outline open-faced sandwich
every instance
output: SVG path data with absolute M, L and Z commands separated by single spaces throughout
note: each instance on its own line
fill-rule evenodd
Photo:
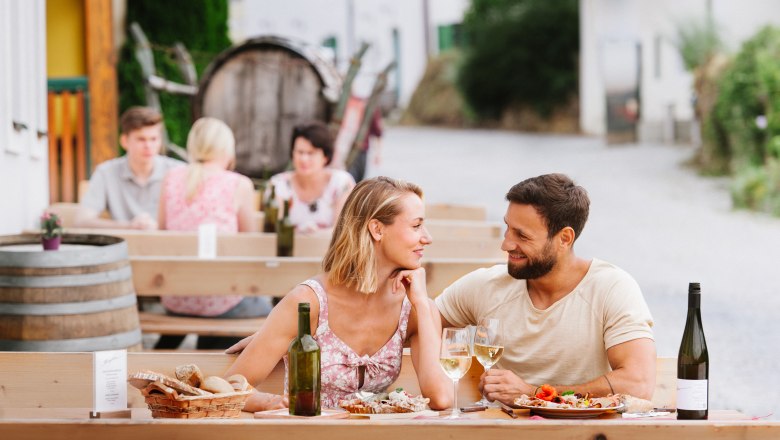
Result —
M 377 394 L 365 392 L 357 392 L 351 399 L 341 400 L 339 406 L 351 413 L 358 414 L 382 414 L 418 412 L 430 409 L 428 405 L 430 399 L 419 396 L 412 396 L 399 388 L 389 393 L 381 393 Z

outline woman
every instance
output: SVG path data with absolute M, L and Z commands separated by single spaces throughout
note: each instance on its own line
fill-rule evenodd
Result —
M 351 175 L 345 171 L 327 167 L 331 162 L 333 155 L 333 139 L 327 126 L 319 122 L 308 123 L 294 127 L 291 142 L 291 157 L 294 170 L 276 174 L 270 180 L 270 184 L 275 186 L 276 198 L 280 200 L 291 199 L 290 218 L 297 232 L 308 233 L 332 227 L 349 193 L 355 187 L 355 182 Z M 270 189 L 264 196 L 270 197 Z
M 384 177 L 362 181 L 350 194 L 340 215 L 328 250 L 323 260 L 323 272 L 292 289 L 273 310 L 266 321 L 225 375 L 244 374 L 252 385 L 264 380 L 281 358 L 285 358 L 290 341 L 297 336 L 297 308 L 299 303 L 308 302 L 311 306 L 311 330 L 321 349 L 322 407 L 336 407 L 341 400 L 358 391 L 382 392 L 395 381 L 400 371 L 404 342 L 408 341 L 422 394 L 430 398 L 431 408 L 447 408 L 452 400 L 451 384 L 439 366 L 441 323 L 437 309 L 427 294 L 425 272 L 420 263 L 424 247 L 432 241 L 423 224 L 424 208 L 421 189 L 416 185 Z M 287 401 L 281 396 L 256 392 L 247 402 L 244 411 L 257 411 L 286 407 Z
M 197 231 L 200 224 L 215 224 L 217 231 L 222 233 L 255 232 L 257 223 L 253 220 L 254 202 L 254 186 L 249 178 L 228 170 L 233 168 L 235 159 L 235 140 L 231 129 L 223 122 L 214 118 L 204 117 L 194 123 L 187 139 L 188 166 L 170 170 L 163 180 L 158 215 L 159 229 L 182 231 Z M 270 310 L 270 300 L 265 297 L 243 297 L 239 295 L 223 296 L 163 296 L 161 302 L 168 312 L 177 315 L 222 318 L 247 318 L 267 315 Z M 198 341 L 198 348 L 223 348 L 235 342 L 235 338 L 201 337 Z M 176 348 L 181 341 L 181 337 L 164 336 L 154 348 Z

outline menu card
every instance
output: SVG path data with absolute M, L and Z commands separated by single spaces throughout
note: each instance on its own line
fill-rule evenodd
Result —
M 198 230 L 198 257 L 202 259 L 213 259 L 217 257 L 217 233 L 216 224 L 210 223 L 208 224 L 200 224 Z
M 121 411 L 127 411 L 127 350 L 113 350 L 111 351 L 101 351 L 93 353 L 93 387 L 94 391 L 93 402 L 93 413 Z

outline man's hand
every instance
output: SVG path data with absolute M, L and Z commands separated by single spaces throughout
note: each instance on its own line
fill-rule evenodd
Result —
M 158 229 L 157 221 L 152 218 L 148 213 L 141 213 L 132 220 L 130 225 L 132 229 L 149 230 L 154 230 Z
M 523 394 L 531 396 L 534 391 L 535 387 L 526 383 L 525 381 L 510 371 L 498 369 L 490 369 L 482 375 L 479 386 L 480 389 L 488 400 L 492 401 L 497 400 L 507 404 L 513 403 L 514 399 Z

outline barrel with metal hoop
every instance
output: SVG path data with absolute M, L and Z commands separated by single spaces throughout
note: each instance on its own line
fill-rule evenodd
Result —
M 236 171 L 250 177 L 266 178 L 285 169 L 290 159 L 290 138 L 295 124 L 312 120 L 328 121 L 341 92 L 342 82 L 338 71 L 320 48 L 289 38 L 267 35 L 250 39 L 223 52 L 210 63 L 201 78 L 197 96 L 193 100 L 193 117 L 210 116 L 220 119 L 232 128 L 236 141 Z
M 141 349 L 141 334 L 127 246 L 122 238 L 103 235 L 64 234 L 59 251 L 43 251 L 39 236 L 35 234 L 0 236 L 0 351 L 95 351 L 127 348 L 133 350 Z

